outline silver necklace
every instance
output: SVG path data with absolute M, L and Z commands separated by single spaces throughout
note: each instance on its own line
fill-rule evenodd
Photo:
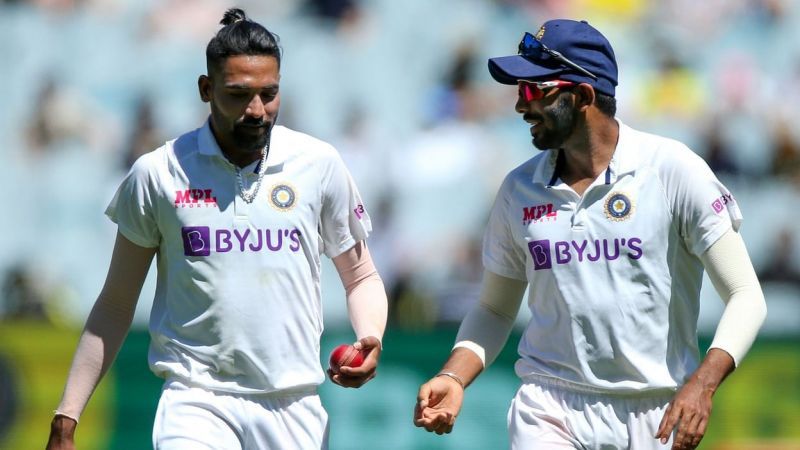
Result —
M 266 162 L 269 151 L 270 143 L 270 139 L 268 139 L 263 151 L 262 159 L 259 165 L 260 170 L 256 181 L 253 186 L 252 190 L 248 192 L 244 187 L 244 183 L 242 177 L 240 168 L 236 166 L 236 172 L 240 196 L 246 203 L 251 204 L 256 197 L 260 188 L 264 176 L 267 171 Z

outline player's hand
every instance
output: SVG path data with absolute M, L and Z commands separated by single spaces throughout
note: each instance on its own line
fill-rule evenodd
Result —
M 366 353 L 363 363 L 357 367 L 342 366 L 337 374 L 329 368 L 327 371 L 328 375 L 332 382 L 344 387 L 356 388 L 360 387 L 376 376 L 376 371 L 381 352 L 381 342 L 377 337 L 371 336 L 367 336 L 354 343 L 353 346 L 358 350 Z
M 75 420 L 64 416 L 59 415 L 54 417 L 51 423 L 51 429 L 47 445 L 45 450 L 75 450 L 74 437 L 74 433 L 77 423 Z
M 706 431 L 712 408 L 712 399 L 713 391 L 704 387 L 697 379 L 690 379 L 677 393 L 666 409 L 655 438 L 660 439 L 662 443 L 666 443 L 671 433 L 675 430 L 672 450 L 694 449 L 698 446 Z
M 418 427 L 422 427 L 430 432 L 434 432 L 440 435 L 451 432 L 463 403 L 464 391 L 461 385 L 450 377 L 441 376 L 433 378 L 420 387 L 414 411 L 414 424 Z

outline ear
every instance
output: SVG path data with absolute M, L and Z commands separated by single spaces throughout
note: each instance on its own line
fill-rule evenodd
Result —
M 589 107 L 595 102 L 596 94 L 593 87 L 587 83 L 581 83 L 576 87 L 574 91 L 576 94 L 576 107 L 582 110 Z
M 212 86 L 210 78 L 206 75 L 200 75 L 198 79 L 198 90 L 202 101 L 207 103 L 211 101 L 211 97 Z

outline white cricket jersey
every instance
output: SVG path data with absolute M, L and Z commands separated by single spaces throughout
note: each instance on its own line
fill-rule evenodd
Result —
M 699 256 L 729 229 L 738 229 L 742 216 L 732 196 L 700 157 L 677 141 L 634 130 L 620 123 L 619 141 L 608 169 L 580 196 L 556 177 L 558 150 L 545 151 L 513 170 L 505 179 L 496 198 L 484 242 L 483 258 L 486 269 L 502 276 L 529 281 L 529 307 L 533 315 L 519 344 L 516 371 L 521 378 L 551 377 L 574 383 L 576 387 L 615 391 L 673 389 L 681 385 L 699 364 L 697 325 L 703 269 Z
M 325 380 L 320 364 L 319 341 L 323 326 L 320 292 L 320 254 L 333 258 L 367 237 L 372 228 L 354 183 L 337 152 L 329 144 L 281 126 L 273 127 L 267 169 L 256 198 L 249 205 L 240 197 L 235 166 L 224 157 L 207 122 L 203 127 L 188 133 L 137 159 L 106 211 L 126 238 L 143 247 L 157 247 L 157 284 L 150 320 L 150 368 L 158 375 L 214 390 L 244 393 L 309 390 Z M 245 187 L 252 191 L 260 161 L 241 169 Z

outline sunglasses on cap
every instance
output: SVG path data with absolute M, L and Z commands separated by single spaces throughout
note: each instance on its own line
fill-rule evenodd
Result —
M 558 88 L 575 86 L 577 84 L 569 81 L 558 80 L 539 82 L 524 80 L 518 80 L 517 82 L 519 90 L 519 96 L 527 102 L 529 102 L 543 98 L 545 94 L 545 90 L 558 87 Z
M 550 49 L 528 32 L 526 32 L 521 41 L 518 48 L 518 52 L 521 56 L 535 60 L 543 60 L 543 52 L 557 61 L 596 80 L 598 77 L 589 71 L 565 57 L 560 52 Z

